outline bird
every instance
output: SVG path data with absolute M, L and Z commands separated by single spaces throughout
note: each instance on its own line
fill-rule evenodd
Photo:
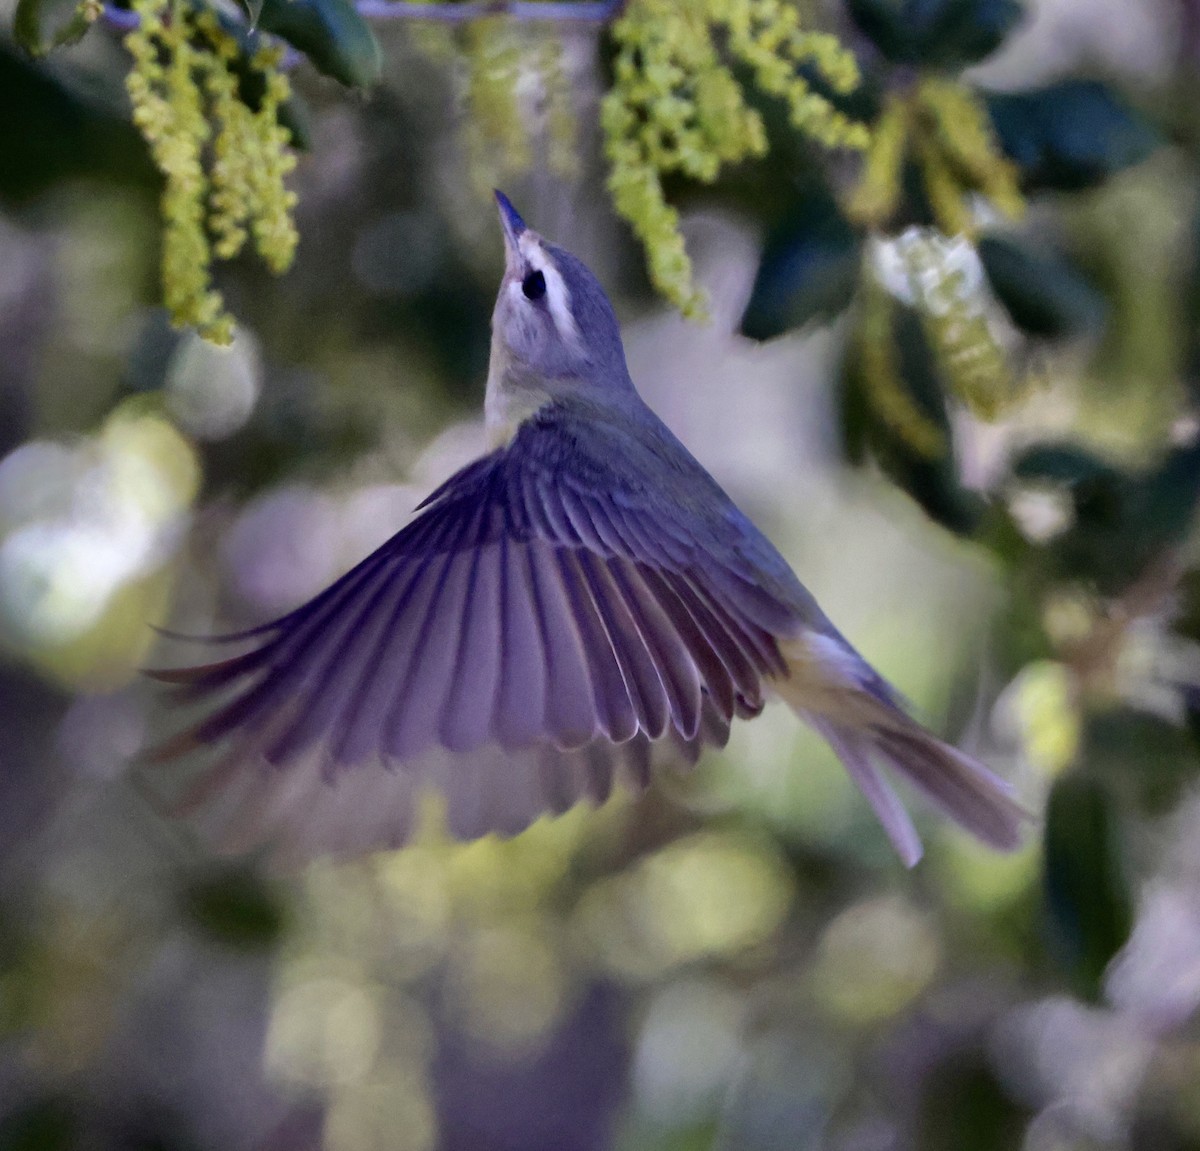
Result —
M 617 316 L 597 278 L 581 260 L 528 227 L 506 195 L 496 191 L 506 262 L 494 310 L 484 409 L 491 449 L 435 489 L 391 539 L 306 603 L 270 622 L 217 639 L 247 645 L 240 653 L 207 663 L 152 670 L 176 702 L 201 713 L 147 756 L 154 765 L 190 763 L 158 797 L 224 852 L 266 851 L 287 858 L 356 854 L 402 846 L 410 837 L 428 789 L 442 793 L 447 829 L 459 839 L 516 834 L 541 816 L 607 798 L 616 780 L 644 789 L 661 763 L 695 764 L 704 748 L 725 746 L 733 720 L 754 718 L 777 696 L 828 742 L 868 802 L 905 866 L 921 859 L 922 841 L 890 778 L 898 775 L 969 833 L 999 851 L 1015 850 L 1031 817 L 1010 784 L 918 723 L 897 693 L 839 632 L 781 555 L 641 398 L 628 371 Z

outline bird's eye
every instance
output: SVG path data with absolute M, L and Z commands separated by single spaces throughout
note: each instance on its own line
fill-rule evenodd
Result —
M 546 292 L 546 284 L 545 277 L 542 271 L 538 270 L 529 273 L 522 282 L 522 291 L 527 299 L 534 301 L 542 298 Z

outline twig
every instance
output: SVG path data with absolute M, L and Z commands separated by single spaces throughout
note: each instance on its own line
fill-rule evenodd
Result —
M 106 3 L 103 10 L 103 18 L 106 23 L 115 28 L 122 31 L 130 31 L 137 27 L 140 22 L 138 14 L 130 9 L 118 8 Z
M 463 23 L 491 16 L 505 16 L 515 21 L 548 22 L 604 23 L 616 18 L 625 0 L 589 0 L 552 2 L 535 0 L 482 0 L 478 2 L 448 3 L 421 3 L 410 0 L 357 0 L 356 7 L 359 13 L 369 19 L 425 19 L 448 23 Z
M 604 24 L 616 18 L 624 6 L 625 0 L 558 0 L 554 3 L 549 0 L 485 0 L 457 3 L 421 3 L 410 0 L 357 0 L 355 6 L 360 15 L 370 20 L 413 19 L 461 24 L 488 17 L 502 16 L 521 22 Z M 139 23 L 137 13 L 106 3 L 103 13 L 104 22 L 122 31 L 133 30 Z

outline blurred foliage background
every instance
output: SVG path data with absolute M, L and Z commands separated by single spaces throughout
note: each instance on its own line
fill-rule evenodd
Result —
M 0 844 L 0 1149 L 753 1149 L 1183 1149 L 1200 1147 L 1200 801 L 1200 569 L 1195 522 L 1200 483 L 1200 5 L 1193 0 L 780 0 L 503 4 L 482 21 L 472 4 L 270 0 L 253 8 L 0 1 Z M 147 805 L 128 766 L 163 718 L 137 667 L 164 658 L 150 624 L 200 632 L 257 622 L 300 602 L 392 533 L 433 485 L 483 447 L 480 409 L 501 246 L 487 189 L 501 181 L 533 226 L 587 259 L 614 295 L 642 392 L 788 557 L 840 626 L 936 727 L 997 766 L 1044 817 L 1020 854 L 996 857 L 930 818 L 926 862 L 906 874 L 825 745 L 773 708 L 694 772 L 536 826 L 514 840 L 452 844 L 432 821 L 405 851 L 271 875 L 249 861 L 219 861 Z M 660 296 L 709 320 L 685 322 Z

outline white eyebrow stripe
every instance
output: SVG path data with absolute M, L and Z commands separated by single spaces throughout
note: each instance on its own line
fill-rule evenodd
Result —
M 552 320 L 561 339 L 576 349 L 581 347 L 582 339 L 571 309 L 571 294 L 556 266 L 534 236 L 526 232 L 520 237 L 519 246 L 522 255 L 531 268 L 542 273 L 546 282 L 546 297 Z

